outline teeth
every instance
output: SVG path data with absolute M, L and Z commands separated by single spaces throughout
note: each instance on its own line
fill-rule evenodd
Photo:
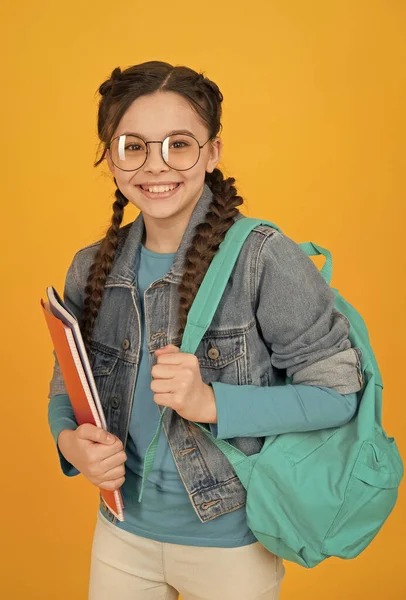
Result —
M 166 192 L 171 191 L 176 188 L 176 183 L 175 185 L 169 186 L 170 185 L 160 186 L 156 186 L 145 188 L 143 185 L 143 189 L 147 189 L 149 192 L 158 193 Z

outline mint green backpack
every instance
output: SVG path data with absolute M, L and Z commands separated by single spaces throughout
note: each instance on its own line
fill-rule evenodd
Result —
M 393 437 L 388 437 L 382 427 L 382 380 L 364 321 L 355 309 L 333 288 L 336 297 L 334 306 L 349 319 L 351 326 L 349 336 L 352 346 L 362 349 L 363 388 L 359 393 L 359 409 L 351 421 L 344 426 L 302 433 L 290 433 L 265 437 L 264 444 L 259 453 L 247 456 L 226 441 L 217 439 L 202 425 L 195 423 L 227 457 L 247 492 L 246 509 L 248 526 L 261 544 L 270 551 L 283 558 L 309 568 L 330 557 L 353 558 L 360 554 L 377 534 L 394 507 L 403 473 L 402 460 Z M 273 223 L 259 219 L 245 218 L 236 221 L 227 233 L 205 276 L 189 313 L 181 347 L 182 352 L 194 353 L 211 322 L 241 248 L 251 230 L 258 225 L 269 225 L 280 231 Z M 331 253 L 312 243 L 299 244 L 308 256 L 323 254 L 327 259 L 320 273 L 330 286 L 332 272 Z M 145 480 L 152 468 L 162 424 L 164 409 L 156 432 L 145 457 L 143 481 L 139 497 L 141 501 Z

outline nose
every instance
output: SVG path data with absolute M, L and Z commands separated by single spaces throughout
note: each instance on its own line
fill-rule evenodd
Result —
M 169 171 L 170 167 L 165 163 L 162 157 L 161 150 L 161 143 L 150 142 L 148 145 L 148 150 L 149 150 L 147 159 L 144 165 L 144 171 L 154 173 Z

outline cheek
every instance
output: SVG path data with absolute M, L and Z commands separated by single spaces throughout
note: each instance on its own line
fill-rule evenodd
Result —
M 120 171 L 116 169 L 113 175 L 116 181 L 119 188 L 123 190 L 124 189 L 133 184 L 135 177 L 134 173 L 127 172 Z
M 129 201 L 133 202 L 133 200 L 137 198 L 142 202 L 143 197 L 141 193 L 136 186 L 138 183 L 138 178 L 137 174 L 131 173 L 126 174 L 122 175 L 116 178 L 117 184 L 120 190 Z
M 183 172 L 183 176 L 185 179 L 185 181 L 194 181 L 197 185 L 201 185 L 202 180 L 204 180 L 206 171 L 206 162 L 200 160 L 193 168 L 188 171 Z

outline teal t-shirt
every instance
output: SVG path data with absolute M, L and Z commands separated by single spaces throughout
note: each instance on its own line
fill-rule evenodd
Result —
M 139 535 L 160 541 L 189 545 L 202 546 L 235 547 L 252 543 L 257 540 L 247 526 L 245 506 L 202 524 L 195 512 L 180 476 L 163 430 L 160 437 L 154 467 L 146 482 L 142 502 L 138 504 L 138 495 L 140 490 L 144 456 L 156 430 L 159 419 L 159 409 L 153 399 L 153 393 L 150 387 L 151 379 L 151 372 L 144 326 L 144 292 L 152 282 L 163 277 L 170 269 L 175 253 L 162 254 L 149 251 L 144 246 L 140 246 L 140 255 L 138 279 L 142 311 L 141 319 L 142 327 L 142 342 L 140 359 L 129 427 L 129 431 L 126 449 L 126 480 L 121 489 L 125 507 L 124 513 L 125 522 L 116 521 L 116 526 Z

